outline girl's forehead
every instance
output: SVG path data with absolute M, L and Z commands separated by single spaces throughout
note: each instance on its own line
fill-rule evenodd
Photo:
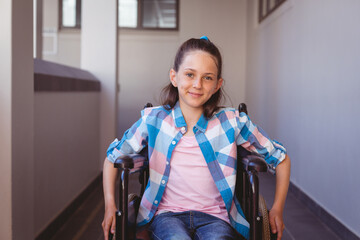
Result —
M 194 51 L 190 51 L 185 54 L 182 62 L 181 65 L 186 65 L 199 64 L 201 63 L 202 64 L 206 63 L 210 67 L 214 66 L 217 70 L 217 60 L 214 56 L 209 53 L 205 51 L 199 50 L 192 50 Z

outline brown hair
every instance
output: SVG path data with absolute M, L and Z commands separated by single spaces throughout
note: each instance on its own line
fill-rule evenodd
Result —
M 178 73 L 179 68 L 183 61 L 185 54 L 191 51 L 200 50 L 208 53 L 215 57 L 218 70 L 217 80 L 221 78 L 222 68 L 222 58 L 220 52 L 216 46 L 209 40 L 205 39 L 197 39 L 191 38 L 183 43 L 178 50 L 175 57 L 173 68 Z M 179 99 L 178 90 L 170 82 L 167 86 L 162 89 L 161 98 L 161 104 L 168 110 L 172 109 L 175 105 Z M 223 92 L 222 87 L 216 92 L 210 98 L 204 105 L 204 116 L 209 119 L 213 114 L 216 111 L 220 108 L 219 104 L 223 97 Z

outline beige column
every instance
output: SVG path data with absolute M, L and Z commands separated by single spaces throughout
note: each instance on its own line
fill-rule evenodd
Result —
M 115 138 L 116 130 L 116 96 L 117 92 L 116 88 L 117 78 L 117 63 L 118 59 L 117 54 L 117 36 L 117 0 L 102 1 L 94 0 L 82 1 L 82 19 L 81 42 L 81 68 L 88 70 L 96 76 L 101 82 L 100 105 L 100 146 L 99 167 L 102 167 L 102 163 L 105 156 L 106 150 L 110 142 Z
M 33 208 L 33 166 L 34 162 L 33 151 L 33 109 L 34 93 L 33 70 L 33 1 L 9 0 L 1 0 L 0 5 L 0 102 L 0 167 L 0 239 L 34 239 L 33 222 L 34 213 Z

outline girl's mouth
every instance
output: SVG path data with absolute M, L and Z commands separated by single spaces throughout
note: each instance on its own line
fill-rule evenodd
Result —
M 193 97 L 201 97 L 202 95 L 203 94 L 190 92 L 188 93 Z

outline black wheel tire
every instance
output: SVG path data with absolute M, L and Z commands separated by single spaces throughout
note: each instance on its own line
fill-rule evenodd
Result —
M 270 225 L 269 220 L 268 209 L 267 209 L 265 201 L 262 195 L 259 195 L 259 211 L 263 218 L 262 223 L 262 240 L 269 240 L 271 239 L 270 234 Z

